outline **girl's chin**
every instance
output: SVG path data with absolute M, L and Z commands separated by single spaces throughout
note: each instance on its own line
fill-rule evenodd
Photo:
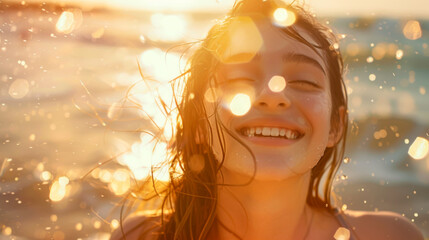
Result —
M 230 176 L 234 179 L 240 179 L 244 182 L 253 178 L 254 181 L 281 181 L 296 177 L 302 175 L 311 171 L 311 166 L 298 166 L 294 164 L 290 165 L 284 162 L 277 162 L 273 159 L 268 163 L 264 162 L 263 164 L 259 162 L 255 172 L 253 163 L 251 166 L 247 164 L 243 165 L 228 166 L 228 164 L 224 165 L 224 167 L 227 171 L 229 176 Z M 234 175 L 236 176 L 231 176 L 231 174 Z

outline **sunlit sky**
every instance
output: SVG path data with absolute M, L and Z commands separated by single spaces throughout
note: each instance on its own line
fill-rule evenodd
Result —
M 429 18 L 429 1 L 425 0 L 337 0 L 306 0 L 305 2 L 312 7 L 317 14 L 342 16 L 353 15 L 368 16 L 373 15 L 380 16 L 403 17 L 416 18 L 414 17 L 425 18 Z M 43 2 L 70 3 L 77 3 L 86 6 L 104 6 L 128 9 L 136 9 L 174 11 L 224 11 L 230 8 L 235 0 L 44 0 Z M 26 2 L 42 2 L 41 0 L 26 0 Z M 21 0 L 13 0 L 11 1 L 21 2 Z

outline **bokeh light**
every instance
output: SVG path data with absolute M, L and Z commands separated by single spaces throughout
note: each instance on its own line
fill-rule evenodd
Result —
M 74 17 L 73 13 L 68 11 L 64 11 L 60 16 L 57 22 L 56 27 L 57 31 L 63 33 L 69 33 L 73 31 L 74 29 Z
M 278 26 L 281 27 L 286 27 L 290 26 L 294 24 L 296 20 L 296 16 L 295 13 L 287 9 L 283 8 L 277 8 L 273 13 L 273 23 Z
M 49 197 L 51 201 L 56 202 L 63 200 L 66 195 L 67 191 L 66 186 L 67 188 L 68 182 L 68 178 L 66 177 L 60 177 L 58 180 L 54 181 L 52 185 L 51 185 Z
M 205 92 L 204 97 L 205 101 L 209 102 L 210 103 L 214 103 L 218 101 L 218 100 L 222 95 L 222 90 L 221 90 L 218 88 L 208 88 Z
M 426 139 L 422 137 L 417 137 L 414 141 L 410 146 L 408 152 L 409 155 L 416 160 L 420 160 L 424 158 L 428 155 L 429 147 L 429 141 Z
M 339 227 L 336 231 L 334 235 L 335 240 L 349 240 L 350 238 L 350 232 L 347 228 L 341 227 Z
M 412 40 L 416 40 L 422 37 L 422 32 L 421 27 L 419 21 L 413 20 L 409 20 L 405 25 L 403 29 L 403 33 L 406 38 Z
M 237 116 L 242 116 L 246 114 L 250 109 L 252 104 L 251 99 L 247 94 L 241 93 L 237 93 L 232 99 L 229 105 L 230 109 L 232 113 L 233 114 Z
M 200 154 L 195 154 L 191 156 L 188 163 L 190 170 L 196 173 L 197 173 L 201 172 L 204 168 L 205 167 L 205 163 L 204 156 Z
M 56 23 L 56 29 L 59 33 L 68 34 L 72 32 L 76 29 L 79 28 L 83 21 L 82 12 L 80 9 L 76 8 L 71 10 L 62 12 Z
M 118 169 L 113 173 L 111 181 L 109 184 L 109 188 L 113 193 L 117 195 L 121 195 L 125 193 L 130 189 L 131 185 L 131 181 L 130 176 L 127 170 L 122 169 Z
M 20 79 L 17 79 L 10 85 L 9 90 L 9 94 L 12 98 L 16 99 L 20 99 L 25 97 L 28 94 L 30 86 L 29 82 L 25 79 L 24 79 L 18 78 Z
M 273 92 L 279 92 L 283 91 L 286 87 L 286 79 L 285 81 L 284 77 L 276 75 L 277 76 L 273 76 L 268 83 L 269 89 Z
M 397 60 L 401 60 L 404 54 L 403 50 L 399 49 L 398 49 L 395 54 L 395 56 Z

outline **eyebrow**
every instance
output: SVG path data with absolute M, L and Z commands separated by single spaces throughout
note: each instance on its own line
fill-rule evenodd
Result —
M 325 70 L 324 69 L 320 63 L 316 60 L 315 59 L 303 54 L 302 54 L 291 53 L 287 54 L 282 57 L 282 61 L 286 63 L 294 62 L 295 63 L 306 63 L 314 66 L 318 68 L 325 74 L 326 74 Z M 256 61 L 260 60 L 261 56 L 261 55 L 258 51 L 254 57 L 253 60 L 257 60 Z

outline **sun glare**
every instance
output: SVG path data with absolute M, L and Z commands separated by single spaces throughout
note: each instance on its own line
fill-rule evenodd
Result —
M 148 38 L 153 41 L 176 42 L 184 39 L 185 34 L 187 30 L 188 21 L 186 19 L 184 15 L 176 14 L 166 14 L 156 13 L 151 16 L 151 20 L 152 28 L 148 34 Z

